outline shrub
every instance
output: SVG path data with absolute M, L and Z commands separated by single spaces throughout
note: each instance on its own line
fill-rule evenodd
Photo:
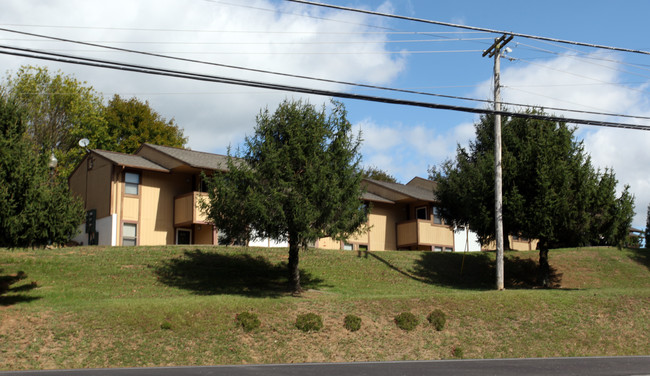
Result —
M 160 328 L 164 330 L 170 330 L 172 329 L 172 325 L 169 321 L 165 321 L 161 323 Z
M 427 316 L 427 319 L 431 325 L 433 325 L 437 331 L 441 331 L 444 327 L 446 322 L 446 316 L 444 312 L 439 309 L 437 309 L 433 311 Z
M 249 312 L 242 312 L 236 315 L 236 320 L 239 325 L 243 328 L 245 332 L 249 332 L 256 329 L 260 327 L 261 323 L 257 315 L 257 314 Z
M 402 312 L 396 316 L 394 320 L 397 326 L 401 329 L 406 331 L 410 331 L 416 328 L 419 322 L 418 318 L 414 314 L 410 312 Z
M 346 315 L 344 319 L 344 327 L 348 330 L 352 332 L 358 331 L 361 327 L 361 321 L 362 321 L 360 317 L 355 315 Z
M 456 358 L 462 359 L 463 357 L 464 356 L 462 347 L 457 347 L 459 346 L 452 348 L 452 356 Z
M 314 313 L 307 313 L 298 315 L 296 319 L 295 326 L 303 332 L 318 331 L 323 328 L 323 324 L 321 316 Z

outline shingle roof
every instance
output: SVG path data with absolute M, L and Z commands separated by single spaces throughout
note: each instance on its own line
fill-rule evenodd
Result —
M 364 192 L 362 195 L 362 199 L 368 201 L 385 203 L 394 204 L 395 202 L 386 198 L 380 196 L 376 194 L 369 192 Z
M 168 169 L 155 163 L 140 156 L 109 151 L 95 149 L 91 151 L 105 158 L 118 165 L 135 168 L 158 171 L 169 172 Z
M 176 159 L 192 167 L 206 169 L 225 171 L 227 170 L 227 156 L 216 154 L 189 150 L 167 146 L 163 146 L 146 143 L 143 144 Z
M 433 189 L 430 190 L 421 188 L 417 186 L 411 185 L 407 185 L 396 183 L 381 181 L 370 179 L 363 179 L 370 183 L 393 191 L 419 200 L 428 201 L 437 201 Z

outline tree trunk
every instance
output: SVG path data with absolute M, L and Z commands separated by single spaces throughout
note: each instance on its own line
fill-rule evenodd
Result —
M 300 283 L 300 275 L 298 266 L 299 262 L 299 255 L 300 243 L 294 233 L 289 235 L 289 260 L 288 264 L 289 278 L 289 287 L 294 295 L 299 295 L 302 291 Z
M 549 252 L 547 244 L 541 244 L 539 251 L 539 282 L 542 287 L 547 288 L 551 288 L 550 277 L 550 266 L 548 260 L 548 252 Z

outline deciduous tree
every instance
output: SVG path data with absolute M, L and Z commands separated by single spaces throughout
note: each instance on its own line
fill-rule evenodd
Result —
M 167 120 L 151 108 L 148 102 L 144 102 L 134 97 L 126 100 L 116 94 L 101 112 L 108 128 L 109 141 L 108 150 L 126 153 L 134 153 L 142 143 L 147 142 L 153 144 L 183 148 L 188 140 L 183 135 L 183 130 L 172 120 Z
M 346 112 L 342 104 L 334 102 L 331 113 L 327 114 L 324 106 L 319 112 L 313 105 L 299 101 L 285 101 L 271 114 L 267 108 L 257 116 L 257 124 L 254 135 L 246 138 L 243 149 L 228 158 L 229 173 L 215 175 L 210 183 L 208 212 L 211 219 L 219 229 L 232 237 L 242 237 L 249 233 L 255 236 L 289 241 L 289 280 L 291 289 L 295 294 L 301 291 L 299 268 L 299 251 L 315 240 L 322 237 L 345 238 L 356 231 L 365 222 L 367 210 L 362 203 L 360 182 L 362 178 L 358 165 L 360 158 L 358 151 L 360 139 L 351 135 L 351 125 L 346 118 Z

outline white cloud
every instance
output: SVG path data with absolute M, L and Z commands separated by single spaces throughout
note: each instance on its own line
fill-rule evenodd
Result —
M 104 2 L 77 0 L 54 0 L 46 2 L 36 0 L 4 1 L 0 23 L 7 25 L 54 25 L 63 27 L 9 26 L 16 29 L 73 39 L 108 44 L 126 48 L 232 65 L 336 80 L 384 84 L 389 82 L 404 69 L 404 58 L 386 53 L 385 34 L 362 34 L 372 22 L 364 15 L 267 0 L 249 1 L 245 3 L 171 0 L 163 2 L 148 0 L 135 1 L 119 0 Z M 21 64 L 48 65 L 53 70 L 61 69 L 65 74 L 73 74 L 109 97 L 114 93 L 145 99 L 167 119 L 174 117 L 189 138 L 189 147 L 198 150 L 223 152 L 229 143 L 237 143 L 253 130 L 255 116 L 263 107 L 273 108 L 286 97 L 309 98 L 313 104 L 327 102 L 327 98 L 266 91 L 243 87 L 104 70 L 2 56 L 0 60 L 4 69 L 15 72 Z M 147 56 L 109 52 L 86 46 L 40 41 L 34 38 L 2 33 L 5 38 L 24 39 L 10 44 L 98 58 L 207 74 L 332 90 L 344 90 L 340 84 L 309 81 L 232 69 L 166 60 Z
M 402 182 L 406 182 L 416 176 L 427 177 L 429 168 L 442 162 L 453 155 L 458 143 L 465 146 L 474 135 L 474 129 L 472 123 L 465 123 L 445 131 L 429 125 L 419 124 L 378 124 L 375 119 L 368 118 L 354 125 L 356 129 L 362 131 L 363 142 L 361 151 L 364 157 L 363 165 L 368 166 L 375 166 L 388 172 Z

